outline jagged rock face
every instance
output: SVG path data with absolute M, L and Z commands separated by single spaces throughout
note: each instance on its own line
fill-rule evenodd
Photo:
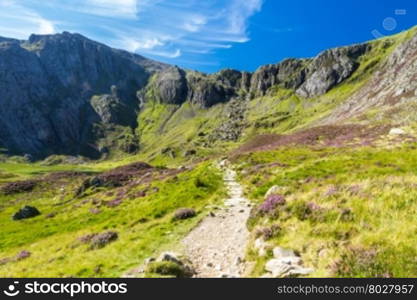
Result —
M 180 104 L 184 102 L 187 97 L 188 89 L 186 77 L 186 72 L 178 67 L 171 67 L 164 71 L 159 74 L 156 80 L 156 91 L 158 100 L 164 103 L 173 104 Z
M 231 98 L 237 95 L 242 76 L 241 72 L 233 70 L 224 70 L 218 73 L 211 75 L 195 72 L 185 71 L 177 67 L 171 67 L 158 74 L 154 82 L 150 84 L 149 88 L 154 99 L 163 103 L 172 104 L 181 104 L 187 101 L 207 108 L 219 103 L 226 102 Z M 146 93 L 142 91 L 137 95 L 141 102 L 148 101 Z
M 233 87 L 237 87 L 241 86 L 242 76 L 243 76 L 242 72 L 236 70 L 230 69 L 225 69 L 217 73 L 213 76 L 215 80 L 220 81 L 223 85 Z
M 252 77 L 250 89 L 255 96 L 261 96 L 265 95 L 268 90 L 275 85 L 279 85 L 285 88 L 290 89 L 295 89 L 299 87 L 304 81 L 306 72 L 305 67 L 305 60 L 288 59 L 278 64 L 271 65 L 267 65 L 262 67 L 255 72 Z
M 134 110 L 119 99 L 116 86 L 112 86 L 111 94 L 101 95 L 103 96 L 93 96 L 91 99 L 91 105 L 100 118 L 101 122 L 104 124 L 115 124 L 125 126 L 135 127 L 136 123 L 136 115 Z
M 357 92 L 348 99 L 344 104 L 337 108 L 325 122 L 329 123 L 357 116 L 371 108 L 384 106 L 391 107 L 404 104 L 407 105 L 411 102 L 417 100 L 417 33 L 414 36 L 394 50 L 382 67 L 373 74 L 371 79 Z
M 312 60 L 307 69 L 307 78 L 297 90 L 297 94 L 303 97 L 312 97 L 321 95 L 329 91 L 331 88 L 340 83 L 352 75 L 359 65 L 357 61 L 359 57 L 366 53 L 370 46 L 367 44 L 362 44 L 353 46 L 333 49 L 325 51 L 319 55 L 319 56 Z
M 41 157 L 53 154 L 79 154 L 91 157 L 97 155 L 96 151 L 91 133 L 92 124 L 100 121 L 102 117 L 93 108 L 90 102 L 91 96 L 108 93 L 112 84 L 118 87 L 118 101 L 134 110 L 137 105 L 136 91 L 144 86 L 152 72 L 166 68 L 163 64 L 155 63 L 137 55 L 105 46 L 76 34 L 63 33 L 63 34 L 42 36 L 32 35 L 27 42 L 1 38 L 0 43 L 0 125 L 0 145 L 11 153 L 22 154 L 28 153 L 36 157 Z M 103 108 L 109 105 L 111 98 L 103 97 Z
M 224 84 L 221 80 L 214 78 L 210 76 L 199 74 L 198 75 L 191 73 L 188 77 L 188 87 L 189 91 L 188 96 L 188 101 L 199 105 L 203 107 L 210 107 L 214 105 L 219 103 L 226 102 L 236 95 L 236 88 L 232 86 Z
M 242 72 L 241 85 L 240 89 L 241 88 L 243 92 L 249 92 L 252 77 L 252 73 L 246 72 Z
M 323 94 L 352 75 L 359 65 L 357 60 L 371 47 L 367 44 L 333 49 L 324 52 L 314 59 L 287 59 L 277 64 L 266 65 L 261 67 L 254 73 L 242 72 L 230 69 L 226 69 L 214 74 L 210 75 L 189 71 L 184 71 L 176 67 L 170 68 L 157 76 L 156 82 L 152 87 L 158 100 L 164 103 L 175 104 L 181 104 L 187 100 L 203 107 L 209 107 L 219 103 L 226 102 L 245 93 L 249 93 L 250 97 L 265 96 L 272 87 L 277 86 L 296 91 L 298 95 L 308 98 Z M 148 101 L 143 93 L 139 93 L 140 102 Z

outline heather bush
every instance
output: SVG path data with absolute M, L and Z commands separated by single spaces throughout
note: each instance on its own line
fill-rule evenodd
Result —
M 118 234 L 119 233 L 110 231 L 104 233 L 98 234 L 92 237 L 90 244 L 90 249 L 99 249 L 104 247 L 108 244 L 118 239 Z
M 153 262 L 148 265 L 145 271 L 146 273 L 151 274 L 155 274 L 164 276 L 168 276 L 180 278 L 184 278 L 191 277 L 192 273 L 188 270 L 188 268 L 177 263 L 170 261 L 162 261 L 160 262 Z
M 83 236 L 78 238 L 78 242 L 85 244 L 90 244 L 89 249 L 92 250 L 96 249 L 100 249 L 104 247 L 108 244 L 118 239 L 118 233 L 116 232 L 109 231 L 104 233 L 96 234 L 98 233 L 85 235 Z
M 341 255 L 340 259 L 336 260 L 330 267 L 333 275 L 343 277 L 350 277 L 356 274 L 366 274 L 366 277 L 391 277 L 391 273 L 378 259 L 378 251 L 375 249 L 366 249 L 362 247 L 355 247 L 351 246 L 346 248 Z
M 31 252 L 30 252 L 26 250 L 23 250 L 17 254 L 15 258 L 15 260 L 19 261 L 30 257 L 31 256 Z
M 268 227 L 263 227 L 257 228 L 256 233 L 255 231 L 256 238 L 262 237 L 265 240 L 269 240 L 279 235 L 281 231 L 282 230 L 280 226 L 276 224 L 273 225 Z
M 275 194 L 271 194 L 273 195 L 269 195 L 265 201 L 260 205 L 258 209 L 261 214 L 269 214 L 275 211 L 275 210 L 278 206 L 285 205 L 286 203 L 285 197 L 281 195 Z
M 33 190 L 38 183 L 38 181 L 34 180 L 27 180 L 23 181 L 11 182 L 1 187 L 1 190 L 3 194 L 8 195 L 25 192 L 29 192 Z

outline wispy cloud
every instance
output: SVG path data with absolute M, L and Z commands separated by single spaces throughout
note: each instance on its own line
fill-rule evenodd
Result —
M 157 58 L 180 59 L 190 61 L 202 61 L 201 56 L 218 50 L 231 48 L 234 43 L 244 43 L 249 41 L 248 26 L 250 17 L 262 9 L 263 0 L 214 0 L 210 1 L 192 0 L 53 0 L 46 1 L 40 0 L 30 0 L 20 1 L 17 5 L 15 0 L 0 0 L 0 35 L 23 38 L 33 31 L 37 33 L 51 33 L 57 30 L 61 31 L 66 30 L 81 33 L 115 47 L 124 49 Z M 8 26 L 10 19 L 15 19 L 13 26 Z
M 139 11 L 139 4 L 143 5 L 147 5 L 147 1 L 129 0 L 75 0 L 71 1 L 67 4 L 65 0 L 60 2 L 65 2 L 62 4 L 66 9 L 71 10 L 78 11 L 82 13 L 95 15 L 100 16 L 113 18 L 130 19 L 135 19 Z
M 28 33 L 47 34 L 55 33 L 55 27 L 54 22 L 42 17 L 38 12 L 20 5 L 17 1 L 11 0 L 2 0 L 0 3 L 0 35 L 10 37 L 21 39 L 27 38 Z

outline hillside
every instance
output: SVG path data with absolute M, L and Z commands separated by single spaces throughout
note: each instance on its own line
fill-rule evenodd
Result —
M 2 149 L 0 168 L 0 217 L 3 226 L 0 235 L 0 275 L 11 277 L 56 277 L 190 276 L 184 266 L 173 261 L 149 262 L 149 257 L 158 257 L 164 250 L 190 253 L 188 258 L 200 275 L 233 276 L 206 259 L 211 239 L 216 240 L 216 230 L 231 245 L 236 238 L 240 243 L 220 251 L 228 251 L 227 261 L 233 261 L 234 252 L 239 253 L 239 276 L 262 277 L 413 277 L 417 272 L 415 183 L 417 171 L 416 151 L 417 67 L 417 27 L 400 34 L 361 44 L 327 50 L 312 58 L 292 59 L 261 67 L 253 73 L 227 69 L 210 75 L 160 63 L 97 43 L 77 34 L 64 33 L 46 36 L 33 35 L 26 41 L 0 38 L 0 142 Z M 289 268 L 278 261 L 285 251 L 291 254 Z M 239 234 L 227 230 L 229 224 L 245 224 L 247 229 L 237 228 Z M 240 202 L 229 204 L 226 199 Z

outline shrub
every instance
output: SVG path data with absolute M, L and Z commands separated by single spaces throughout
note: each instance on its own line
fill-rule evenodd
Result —
M 275 224 L 274 225 L 267 227 L 262 227 L 257 229 L 255 234 L 257 238 L 262 237 L 263 237 L 264 240 L 268 240 L 274 238 L 272 237 L 276 237 L 281 231 L 281 227 L 279 225 Z
M 269 195 L 265 201 L 259 206 L 259 212 L 263 214 L 268 214 L 274 211 L 277 207 L 281 205 L 285 205 L 286 201 L 284 196 L 275 194 L 271 194 L 273 195 Z
M 179 278 L 184 278 L 191 277 L 192 275 L 187 268 L 176 263 L 171 261 L 162 261 L 160 262 L 153 262 L 148 265 L 146 269 L 146 273 L 155 274 L 166 276 L 173 276 Z
M 118 239 L 118 233 L 110 231 L 94 236 L 91 240 L 90 250 L 91 249 L 99 249 L 104 247 L 108 244 Z
M 100 249 L 104 247 L 108 244 L 118 239 L 118 233 L 116 232 L 115 232 L 110 231 L 99 234 L 91 234 L 85 235 L 79 238 L 78 239 L 79 242 L 86 244 L 90 244 L 90 245 L 89 249 L 92 250 L 96 249 Z
M 340 258 L 330 266 L 332 273 L 337 276 L 346 277 L 391 277 L 391 272 L 387 270 L 385 266 L 378 261 L 378 251 L 375 249 L 366 249 L 362 247 L 355 247 L 351 246 L 345 249 Z
M 34 180 L 27 180 L 23 181 L 11 182 L 3 186 L 2 186 L 1 190 L 4 194 L 9 195 L 24 192 L 28 192 L 33 190 L 37 184 L 38 182 Z

